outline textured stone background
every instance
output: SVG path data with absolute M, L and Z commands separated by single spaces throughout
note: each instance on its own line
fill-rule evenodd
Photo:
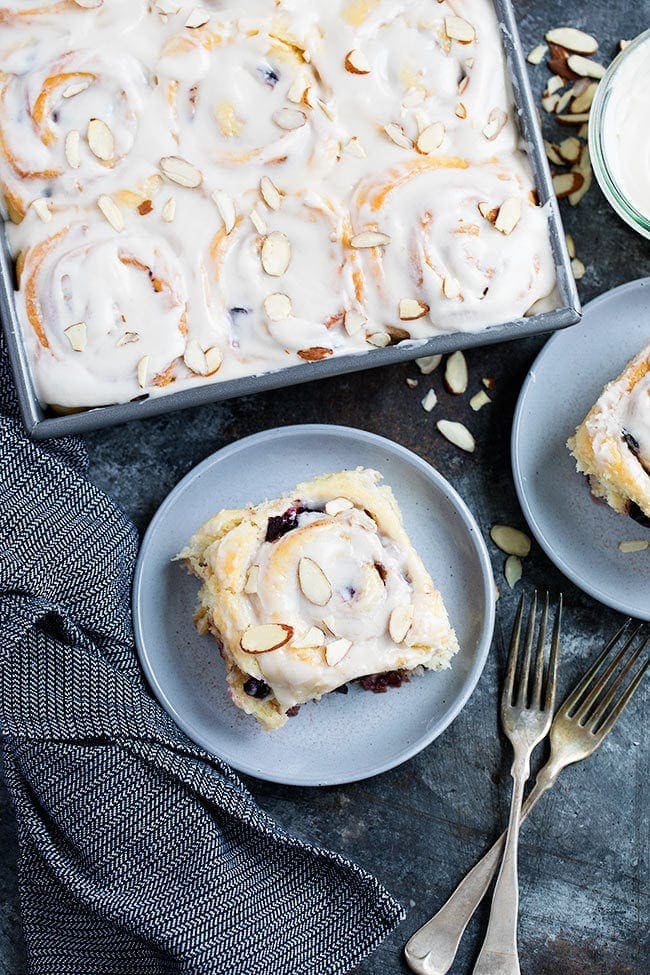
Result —
M 426 751 L 398 769 L 357 785 L 312 790 L 249 782 L 260 803 L 291 830 L 347 854 L 380 877 L 409 910 L 406 923 L 357 970 L 362 975 L 407 972 L 400 953 L 406 938 L 438 907 L 505 824 L 509 799 L 509 755 L 497 725 L 497 689 L 503 671 L 506 639 L 516 600 L 503 584 L 493 650 L 475 695 L 447 732 Z M 318 421 L 354 425 L 388 436 L 419 453 L 446 475 L 469 504 L 486 533 L 494 521 L 523 525 L 510 474 L 509 437 L 512 414 L 520 385 L 544 339 L 532 339 L 471 352 L 469 358 L 472 377 L 496 376 L 495 403 L 476 416 L 455 400 L 449 411 L 470 421 L 479 441 L 476 456 L 462 455 L 438 436 L 433 419 L 419 406 L 424 384 L 411 392 L 404 379 L 418 373 L 412 366 L 400 365 L 200 409 L 87 436 L 94 479 L 120 502 L 142 530 L 171 487 L 197 462 L 229 442 L 269 426 Z M 648 749 L 643 747 L 644 705 L 641 695 L 599 752 L 590 761 L 567 772 L 522 833 L 520 946 L 522 969 L 528 975 L 640 975 L 648 970 L 647 917 Z M 573 234 L 588 272 L 579 287 L 584 302 L 615 285 L 650 273 L 650 246 L 614 216 L 595 185 L 577 209 L 562 206 L 567 230 Z M 650 25 L 650 2 L 521 0 L 515 4 L 526 51 L 540 41 L 545 30 L 568 22 L 598 36 L 603 59 L 610 58 L 620 37 L 631 37 Z M 620 620 L 616 614 L 592 601 L 563 578 L 536 546 L 525 568 L 525 584 L 564 590 L 566 602 L 562 688 L 569 687 Z M 12 816 L 4 792 L 0 790 L 0 975 L 20 975 L 24 970 L 15 877 L 15 846 Z M 468 928 L 454 971 L 469 974 L 485 928 L 485 909 Z M 530 69 L 535 89 L 540 92 L 549 73 L 543 65 Z M 501 578 L 503 557 L 491 546 L 496 576 Z

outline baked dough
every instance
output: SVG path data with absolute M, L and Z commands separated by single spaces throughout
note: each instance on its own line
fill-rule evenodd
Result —
M 399 508 L 389 486 L 380 486 L 381 474 L 362 468 L 324 475 L 298 486 L 290 495 L 243 509 L 221 511 L 199 528 L 179 557 L 202 582 L 195 621 L 200 633 L 210 631 L 218 641 L 227 669 L 227 678 L 234 703 L 270 730 L 283 726 L 291 709 L 330 692 L 357 678 L 424 667 L 436 671 L 447 667 L 459 647 L 440 594 L 405 532 Z
M 598 498 L 604 498 L 615 511 L 631 516 L 650 525 L 650 343 L 638 355 L 629 362 L 621 374 L 606 386 L 598 399 L 567 444 L 576 461 L 577 470 L 588 476 L 592 493 Z

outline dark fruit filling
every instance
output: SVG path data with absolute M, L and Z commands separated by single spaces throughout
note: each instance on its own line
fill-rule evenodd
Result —
M 248 696 L 258 699 L 263 700 L 271 694 L 271 688 L 263 681 L 250 676 L 243 685 L 243 689 Z
M 364 690 L 372 691 L 374 693 L 385 693 L 390 688 L 400 687 L 404 683 L 409 681 L 408 671 L 403 670 L 398 670 L 376 675 L 370 675 L 359 679 L 359 683 Z
M 638 458 L 640 453 L 640 446 L 638 442 L 634 436 L 626 431 L 622 431 L 622 438 L 632 453 Z
M 270 517 L 268 521 L 267 530 L 265 538 L 265 542 L 273 542 L 298 527 L 298 517 L 305 509 L 296 502 L 293 506 L 289 507 L 282 515 Z
M 349 691 L 348 684 L 344 684 L 334 689 L 336 693 L 347 695 Z
M 292 717 L 297 716 L 300 710 L 300 705 L 295 705 L 289 709 L 285 712 L 287 717 Z

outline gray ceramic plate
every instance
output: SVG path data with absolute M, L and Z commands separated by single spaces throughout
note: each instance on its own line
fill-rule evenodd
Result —
M 584 309 L 582 322 L 550 339 L 531 368 L 520 395 L 512 432 L 512 461 L 516 488 L 526 519 L 541 546 L 558 568 L 582 589 L 607 606 L 644 620 L 650 620 L 650 550 L 625 555 L 618 550 L 619 541 L 650 538 L 650 531 L 591 498 L 586 477 L 579 475 L 564 444 L 599 396 L 602 389 L 650 339 L 650 277 L 618 287 L 590 302 Z
M 493 581 L 486 548 L 472 514 L 443 477 L 410 451 L 378 436 L 345 427 L 306 424 L 266 431 L 228 446 L 200 464 L 178 484 L 155 515 L 142 544 L 134 580 L 134 628 L 140 660 L 154 692 L 176 723 L 196 742 L 241 771 L 263 779 L 297 785 L 327 785 L 360 779 L 382 772 L 410 758 L 435 739 L 462 709 L 479 679 L 491 642 L 494 623 Z M 361 465 L 379 470 L 394 490 L 402 509 L 407 530 L 441 590 L 462 648 L 449 672 L 428 674 L 379 696 L 352 686 L 348 695 L 331 694 L 318 703 L 307 704 L 283 728 L 270 734 L 233 706 L 226 691 L 224 666 L 211 636 L 198 637 L 191 620 L 199 584 L 171 559 L 186 543 L 193 531 L 217 510 L 276 497 L 311 476 Z

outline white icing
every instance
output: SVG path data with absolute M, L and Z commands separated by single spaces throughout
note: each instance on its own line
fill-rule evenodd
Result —
M 650 370 L 644 377 L 635 384 L 628 397 L 623 401 L 623 405 L 621 421 L 623 430 L 629 433 L 639 446 L 639 458 L 646 470 L 650 473 Z
M 95 8 L 82 8 L 72 0 L 30 3 L 28 12 L 18 0 L 0 0 L 0 54 L 6 75 L 0 75 L 0 183 L 9 213 L 23 222 L 9 227 L 10 245 L 25 263 L 17 305 L 40 399 L 66 407 L 100 405 L 261 372 L 332 355 L 371 351 L 370 335 L 390 329 L 394 341 L 458 330 L 473 331 L 520 316 L 554 289 L 555 276 L 545 212 L 531 202 L 532 172 L 521 150 L 495 13 L 489 0 L 434 3 L 429 0 L 261 0 L 203 3 L 212 20 L 197 30 L 184 25 L 198 4 L 178 1 L 178 13 L 163 16 L 154 2 L 106 0 Z M 433 158 L 394 144 L 383 127 L 396 122 L 411 141 L 429 124 L 444 123 L 444 137 Z M 287 235 L 292 250 L 288 270 L 277 278 L 266 273 L 259 259 L 264 236 L 273 230 Z M 222 350 L 223 364 L 214 376 L 198 376 L 182 361 L 186 342 Z M 511 234 L 503 235 L 478 211 L 478 203 L 497 209 L 509 196 L 521 201 L 521 218 Z M 113 157 L 104 162 L 91 153 L 86 136 L 91 117 L 106 122 L 114 138 Z M 161 159 L 174 156 L 190 162 L 201 184 L 188 189 L 161 175 Z M 452 14 L 466 19 L 475 29 L 475 42 L 464 45 L 446 36 L 443 20 Z M 352 235 L 375 228 L 392 238 L 384 248 L 357 250 L 349 246 Z M 286 294 L 292 304 L 289 318 L 274 322 L 264 303 L 272 293 Z M 401 322 L 397 308 L 403 298 L 417 298 L 430 312 L 416 321 Z M 236 210 L 236 226 L 227 235 L 214 194 L 227 194 Z M 260 195 L 260 179 L 269 176 L 282 195 L 279 210 L 270 209 Z M 63 330 L 80 320 L 86 323 L 86 349 L 74 352 Z M 100 195 L 110 196 L 119 209 L 120 230 L 109 225 L 96 203 Z M 507 122 L 492 141 L 482 133 L 493 109 L 507 114 Z M 354 49 L 367 58 L 369 74 L 346 71 L 346 55 Z M 72 168 L 64 148 L 69 132 L 79 132 L 79 165 Z M 346 310 L 358 310 L 368 321 L 352 336 L 343 327 Z M 288 110 L 305 123 L 291 130 L 276 123 Z M 142 268 L 121 261 L 123 250 L 133 249 Z M 137 333 L 139 341 L 119 345 L 122 328 Z M 145 386 L 137 365 L 149 355 Z M 442 293 L 445 278 L 457 290 L 452 298 Z M 47 223 L 30 204 L 49 208 Z M 250 220 L 253 207 L 264 224 Z

